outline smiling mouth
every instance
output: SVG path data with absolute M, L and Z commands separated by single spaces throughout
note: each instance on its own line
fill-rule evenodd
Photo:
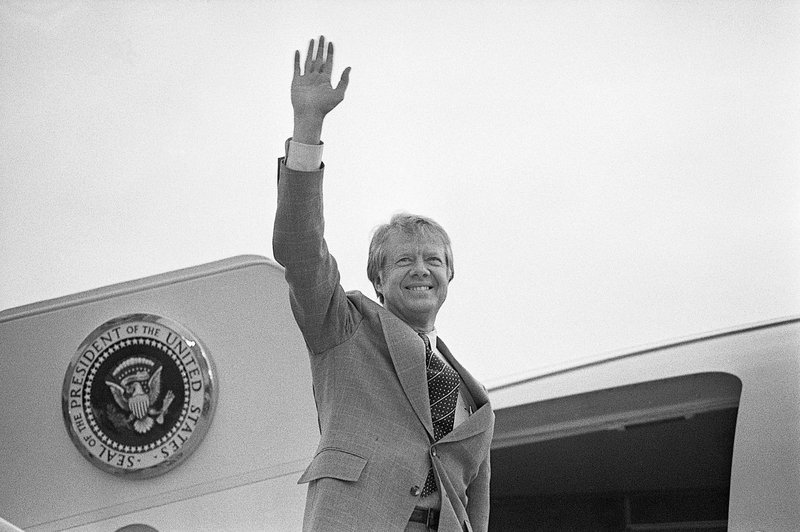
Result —
M 413 287 L 408 287 L 407 289 L 411 291 L 425 291 L 433 289 L 431 288 L 433 287 L 425 286 L 415 286 Z

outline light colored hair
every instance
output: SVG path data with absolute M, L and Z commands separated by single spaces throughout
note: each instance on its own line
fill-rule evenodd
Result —
M 449 274 L 449 280 L 453 279 L 454 274 L 453 257 L 450 238 L 444 229 L 436 222 L 428 217 L 406 213 L 399 213 L 392 216 L 389 222 L 378 226 L 373 232 L 368 254 L 367 271 L 368 278 L 374 287 L 380 273 L 384 269 L 387 253 L 387 244 L 389 237 L 395 234 L 402 234 L 419 237 L 426 237 L 440 240 L 445 249 L 445 259 Z M 383 295 L 376 290 L 379 301 L 383 303 Z

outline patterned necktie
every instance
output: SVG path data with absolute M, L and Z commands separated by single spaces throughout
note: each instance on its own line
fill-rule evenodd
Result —
M 431 410 L 434 432 L 434 440 L 438 441 L 453 429 L 460 382 L 460 378 L 457 372 L 445 363 L 437 356 L 432 351 L 429 339 L 425 334 L 419 333 L 425 344 L 426 354 L 426 369 Z M 423 497 L 437 490 L 433 469 L 431 468 L 422 491 Z

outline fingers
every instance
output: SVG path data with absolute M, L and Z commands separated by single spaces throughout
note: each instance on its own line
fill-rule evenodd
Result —
M 304 66 L 304 74 L 308 74 L 314 72 L 324 72 L 330 74 L 332 70 L 334 51 L 333 43 L 329 41 L 327 49 L 327 58 L 325 54 L 325 36 L 320 36 L 318 45 L 316 48 L 316 55 L 314 54 L 315 40 L 311 39 L 309 43 Z M 300 75 L 300 52 L 296 50 L 295 57 L 295 73 Z
M 346 90 L 349 83 L 349 78 L 351 67 L 347 67 L 342 73 L 340 80 L 335 90 L 339 95 L 340 99 L 344 97 L 344 93 Z
M 317 54 L 316 61 L 317 65 L 322 66 L 324 62 L 323 55 L 325 40 L 324 36 L 320 36 L 319 43 L 317 49 Z M 312 42 L 313 44 L 313 39 Z
M 333 43 L 329 42 L 328 44 L 327 57 L 325 61 L 320 70 L 321 72 L 325 72 L 329 74 L 332 72 L 333 56 L 334 51 L 333 50 Z
M 304 71 L 307 75 L 311 70 L 312 60 L 313 62 L 314 39 L 311 39 L 309 43 L 308 49 L 304 66 Z

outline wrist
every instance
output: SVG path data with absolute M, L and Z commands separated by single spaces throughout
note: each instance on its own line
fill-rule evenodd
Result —
M 304 116 L 295 116 L 294 123 L 294 130 L 292 140 L 299 143 L 315 145 L 320 143 L 323 120 L 323 116 L 302 115 Z

